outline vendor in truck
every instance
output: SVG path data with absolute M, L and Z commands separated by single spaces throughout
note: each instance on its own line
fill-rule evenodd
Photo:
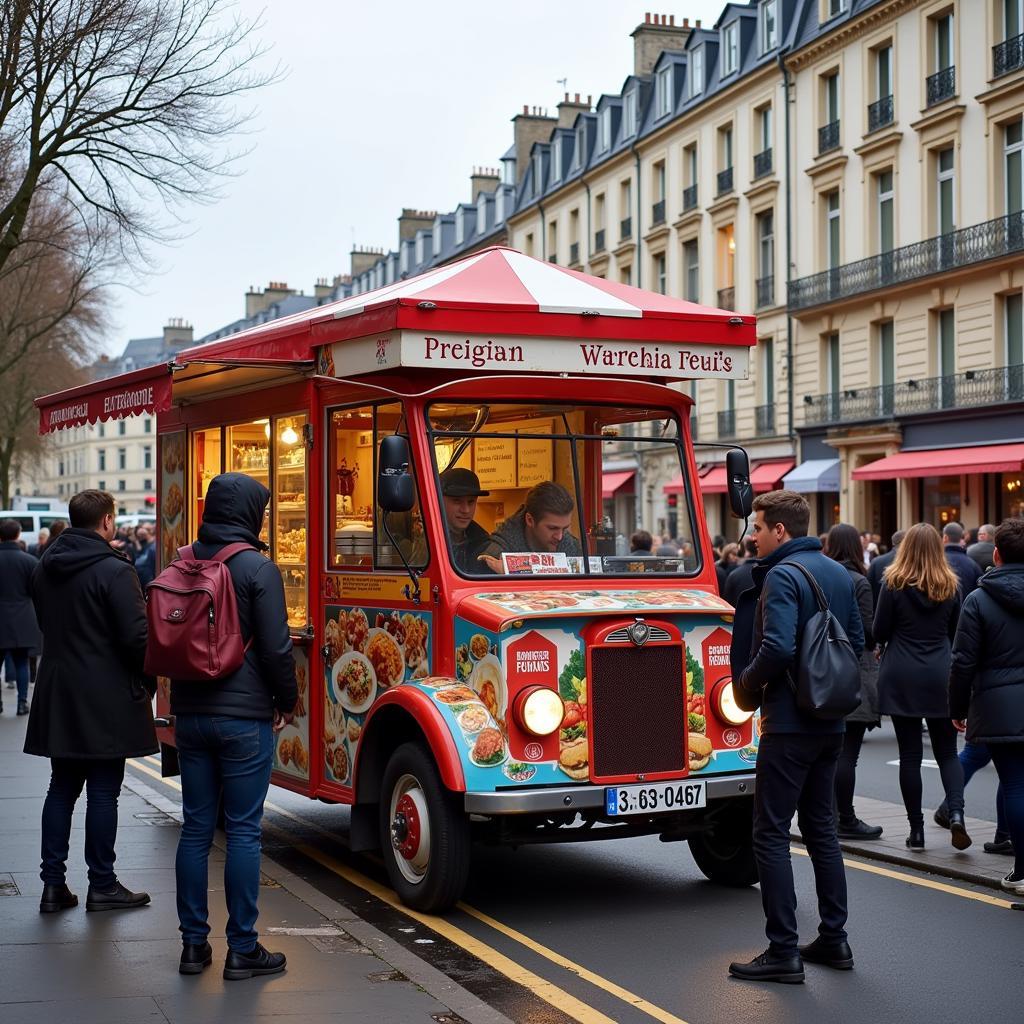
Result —
M 565 487 L 552 481 L 545 481 L 535 486 L 528 492 L 523 505 L 509 518 L 502 523 L 490 537 L 489 543 L 479 557 L 480 562 L 495 573 L 502 574 L 504 570 L 501 559 L 502 553 L 559 552 L 571 557 L 583 555 L 580 540 L 569 532 L 575 505 L 573 498 Z
M 475 522 L 478 500 L 482 496 L 489 496 L 490 492 L 482 489 L 477 474 L 468 469 L 452 467 L 442 472 L 440 479 L 446 523 L 451 543 L 453 565 L 460 571 L 471 573 L 481 572 L 481 566 L 477 558 L 490 541 L 490 537 L 486 530 Z

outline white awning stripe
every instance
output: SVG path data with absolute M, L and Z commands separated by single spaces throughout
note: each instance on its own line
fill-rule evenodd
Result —
M 538 302 L 540 312 L 575 313 L 590 310 L 606 315 L 637 318 L 642 317 L 642 310 L 592 286 L 582 279 L 512 250 L 502 250 L 501 254 L 523 285 Z

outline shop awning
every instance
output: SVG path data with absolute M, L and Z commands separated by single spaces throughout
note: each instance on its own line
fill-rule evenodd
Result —
M 751 483 L 755 492 L 763 492 L 773 490 L 779 487 L 784 476 L 794 468 L 794 460 L 763 462 L 754 467 L 751 472 Z
M 682 494 L 685 488 L 683 476 L 680 474 L 674 478 L 667 484 L 663 485 L 663 493 L 667 495 L 670 494 Z
M 723 465 L 714 467 L 700 478 L 700 488 L 703 494 L 726 494 L 728 489 L 727 482 L 726 467 Z
M 900 452 L 860 467 L 851 472 L 855 480 L 876 480 L 1000 472 L 1020 472 L 1024 466 L 1024 444 L 1016 443 L 918 451 Z
M 629 491 L 632 492 L 632 482 L 635 475 L 635 471 L 630 471 L 607 473 L 602 476 L 602 495 L 603 499 L 612 499 L 621 490 L 629 485 Z
M 840 473 L 839 469 L 840 459 L 828 459 L 806 460 L 787 473 L 782 480 L 783 486 L 787 489 L 801 493 L 826 493 L 839 491 Z
M 36 398 L 35 402 L 40 414 L 39 432 L 45 434 L 56 430 L 135 415 L 159 413 L 171 407 L 171 368 L 169 364 L 160 364 L 96 381 L 60 392 Z

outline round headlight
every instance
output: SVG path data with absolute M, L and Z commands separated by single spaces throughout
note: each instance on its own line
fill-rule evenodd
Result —
M 741 709 L 736 702 L 732 680 L 726 680 L 718 686 L 715 692 L 715 711 L 723 721 L 736 726 L 743 725 L 752 717 L 753 713 Z
M 565 713 L 564 704 L 558 693 L 545 687 L 533 686 L 523 691 L 516 699 L 514 706 L 514 712 L 517 723 L 525 732 L 538 737 L 548 736 L 556 731 L 560 726 Z

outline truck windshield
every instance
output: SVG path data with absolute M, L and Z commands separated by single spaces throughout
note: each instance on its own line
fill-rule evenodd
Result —
M 667 409 L 593 405 L 587 406 L 506 402 L 498 404 L 431 404 L 426 415 L 434 462 L 434 482 L 445 521 L 449 554 L 454 568 L 463 576 L 492 578 L 497 575 L 693 576 L 702 568 L 683 446 L 676 414 Z

